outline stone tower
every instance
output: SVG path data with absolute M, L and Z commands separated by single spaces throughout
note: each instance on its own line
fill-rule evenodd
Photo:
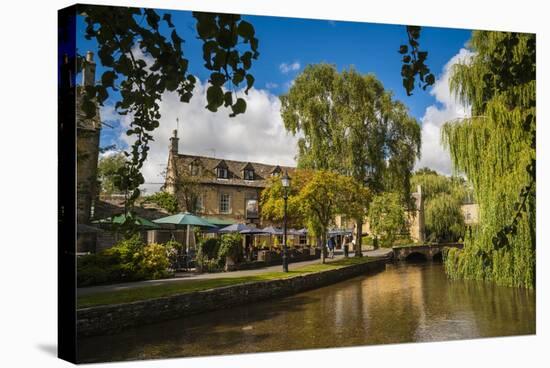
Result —
M 170 139 L 169 153 L 167 167 L 164 189 L 167 193 L 175 194 L 175 183 L 177 176 L 177 168 L 175 159 L 178 155 L 179 139 L 177 134 L 177 130 L 173 130 L 173 135 Z
M 101 123 L 98 106 L 96 108 L 96 113 L 94 117 L 90 119 L 86 118 L 85 114 L 80 107 L 82 103 L 82 98 L 85 86 L 93 86 L 95 83 L 95 73 L 96 65 L 93 59 L 94 57 L 93 52 L 88 52 L 86 56 L 82 71 L 82 85 L 77 87 L 77 112 L 76 116 L 77 132 L 77 223 L 89 223 L 92 212 L 94 202 L 98 194 L 98 187 L 97 172 Z
M 425 240 L 425 230 L 424 207 L 424 199 L 421 185 L 417 185 L 417 191 L 414 193 L 412 195 L 415 201 L 415 207 L 412 215 L 410 219 L 410 234 L 412 239 L 419 243 L 423 243 Z

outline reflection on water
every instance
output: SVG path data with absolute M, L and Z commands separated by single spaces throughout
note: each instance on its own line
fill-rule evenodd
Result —
M 444 340 L 528 334 L 535 334 L 535 292 L 477 282 L 448 281 L 440 264 L 402 264 L 388 265 L 386 271 L 374 275 L 362 276 L 330 286 L 285 298 L 213 312 L 127 330 L 117 335 L 87 338 L 79 340 L 79 361 L 91 362 L 223 354 L 377 344 Z

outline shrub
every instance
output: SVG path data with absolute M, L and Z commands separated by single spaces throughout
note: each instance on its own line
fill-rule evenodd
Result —
M 153 203 L 164 209 L 170 213 L 174 213 L 178 212 L 179 206 L 178 208 L 178 203 L 175 195 L 166 192 L 160 191 L 146 197 L 145 198 L 144 203 Z
M 139 260 L 138 267 L 138 277 L 141 277 L 145 279 L 157 279 L 169 276 L 167 271 L 169 264 L 169 260 L 167 254 L 166 247 L 160 244 L 153 243 L 144 247 L 142 255 Z
M 204 239 L 199 242 L 197 248 L 196 262 L 198 267 L 200 271 L 205 272 L 215 272 L 220 270 L 218 262 L 218 254 L 220 246 L 220 240 L 216 238 L 207 238 L 209 239 Z
M 120 242 L 111 248 L 102 251 L 98 253 L 79 257 L 77 261 L 77 285 L 82 286 L 149 279 L 155 279 L 168 276 L 169 274 L 167 270 L 170 265 L 168 247 L 157 244 L 144 245 L 138 234 L 128 239 Z
M 243 251 L 242 242 L 242 238 L 241 234 L 235 233 L 230 234 L 226 234 L 222 235 L 221 240 L 220 246 L 218 254 L 218 259 L 220 262 L 220 264 L 225 263 L 225 258 L 229 257 L 233 258 L 236 262 L 240 261 Z
M 211 259 L 217 259 L 220 246 L 220 240 L 216 238 L 209 238 L 200 242 L 198 248 L 199 252 L 200 252 L 208 258 Z
M 184 248 L 182 244 L 174 240 L 169 240 L 168 242 L 164 243 L 164 246 L 169 263 L 169 267 L 173 269 L 176 269 L 178 265 L 178 260 L 180 255 L 181 255 Z

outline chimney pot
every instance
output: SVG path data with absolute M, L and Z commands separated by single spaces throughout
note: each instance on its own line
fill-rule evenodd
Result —
M 87 51 L 86 57 L 86 61 L 89 62 L 93 62 L 94 54 L 92 51 Z

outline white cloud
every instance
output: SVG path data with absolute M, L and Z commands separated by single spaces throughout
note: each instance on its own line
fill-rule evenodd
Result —
M 300 69 L 301 66 L 299 62 L 297 61 L 292 62 L 294 63 L 281 63 L 279 66 L 281 73 L 286 74 L 287 74 L 292 71 L 296 71 Z
M 449 88 L 449 79 L 452 66 L 457 63 L 467 61 L 473 54 L 472 52 L 463 48 L 459 53 L 451 58 L 448 63 L 444 66 L 442 75 L 438 79 L 430 92 L 436 99 L 440 105 L 433 104 L 427 108 L 422 119 L 422 141 L 421 158 L 416 164 L 416 169 L 424 167 L 428 167 L 446 175 L 452 174 L 452 167 L 449 152 L 442 147 L 441 140 L 441 128 L 444 123 L 454 119 L 467 117 L 470 113 L 470 109 L 459 102 L 456 96 L 452 95 Z
M 278 87 L 278 84 L 276 83 L 271 82 L 267 82 L 265 86 L 268 89 L 274 89 Z
M 217 157 L 229 159 L 284 165 L 295 165 L 297 138 L 286 132 L 280 114 L 280 100 L 266 90 L 250 89 L 248 96 L 239 91 L 248 104 L 246 112 L 234 118 L 229 117 L 230 109 L 221 108 L 215 113 L 206 110 L 206 85 L 198 81 L 190 103 L 181 103 L 176 93 L 165 93 L 160 104 L 161 119 L 160 126 L 153 133 L 154 141 L 150 143 L 150 150 L 142 172 L 147 183 L 161 183 L 165 180 L 161 172 L 165 171 L 168 156 L 169 142 L 173 130 L 177 128 L 176 119 L 179 118 L 179 153 Z M 125 133 L 132 117 L 122 117 L 120 121 L 123 129 L 119 139 L 129 145 L 135 140 L 133 136 L 128 137 Z M 157 191 L 161 184 L 149 184 L 144 186 L 147 193 Z

